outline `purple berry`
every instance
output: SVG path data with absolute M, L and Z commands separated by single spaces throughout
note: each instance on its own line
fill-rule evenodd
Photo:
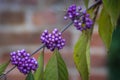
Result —
M 64 40 L 61 36 L 61 33 L 59 32 L 57 28 L 56 28 L 51 32 L 53 33 L 49 33 L 44 36 L 42 35 L 41 36 L 40 38 L 42 42 L 43 43 L 47 46 L 46 47 L 52 51 L 54 51 L 55 48 L 60 49 L 64 47 L 65 43 L 65 38 Z M 44 32 L 42 34 L 45 34 L 45 30 Z M 58 45 L 60 46 L 57 46 Z
M 69 7 L 65 16 L 64 17 L 65 20 L 69 19 L 68 18 L 72 20 L 74 23 L 74 27 L 75 25 L 76 29 L 81 31 L 86 30 L 91 28 L 93 23 L 91 19 L 90 20 L 90 15 L 86 13 L 88 12 L 84 11 L 80 11 L 83 9 L 79 6 L 77 8 L 75 4 L 74 4 L 70 6 Z
M 29 72 L 33 70 L 34 72 L 36 70 L 38 66 L 37 62 L 35 58 L 31 58 L 29 53 L 28 53 L 23 49 L 21 50 L 16 51 L 18 52 L 14 52 L 10 53 L 11 59 L 10 59 L 12 64 L 15 65 L 16 65 L 20 72 L 25 73 L 23 74 L 28 74 Z M 31 67 L 34 66 L 34 69 Z
M 64 16 L 64 18 L 66 21 L 68 17 L 66 16 Z

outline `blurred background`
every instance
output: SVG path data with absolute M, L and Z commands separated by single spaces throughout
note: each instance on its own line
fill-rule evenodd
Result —
M 40 36 L 44 29 L 53 30 L 53 28 L 58 28 L 59 30 L 69 23 L 69 20 L 64 22 L 63 17 L 65 13 L 65 10 L 69 5 L 74 3 L 78 5 L 81 5 L 85 10 L 82 0 L 0 0 L 0 65 L 8 60 L 9 60 L 9 53 L 18 49 L 25 49 L 29 52 L 31 53 L 39 47 L 41 43 L 40 38 Z M 97 25 L 96 23 L 92 37 L 91 44 L 90 52 L 91 58 L 91 63 L 90 80 L 105 80 L 107 79 L 106 62 L 106 51 L 103 43 L 101 40 L 99 35 L 98 34 L 98 30 Z M 76 30 L 73 26 L 73 25 L 63 33 L 63 37 L 67 40 L 65 48 L 61 50 L 61 53 L 67 65 L 69 73 L 69 80 L 81 80 L 79 75 L 76 69 L 74 64 L 72 54 L 73 56 L 73 48 L 75 43 L 78 39 L 80 35 L 81 32 Z M 22 74 L 16 69 L 12 71 L 7 75 L 8 79 L 6 80 L 23 80 L 25 79 L 25 75 Z M 51 53 L 48 49 L 46 52 L 45 50 L 45 65 L 49 59 L 51 55 Z M 10 69 L 12 66 L 11 64 L 7 69 L 6 71 Z M 94 0 L 90 2 L 90 5 L 94 3 Z M 33 55 L 37 58 L 39 54 L 38 54 Z

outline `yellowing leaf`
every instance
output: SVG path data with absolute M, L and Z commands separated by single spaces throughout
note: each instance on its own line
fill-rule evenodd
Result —
M 79 72 L 81 76 L 82 80 L 89 80 L 90 65 L 90 54 L 89 50 L 90 46 L 90 33 L 86 31 L 87 32 L 83 32 L 80 38 L 76 44 L 74 48 L 74 54 L 73 58 L 74 56 L 74 61 Z
M 87 9 L 88 7 L 89 0 L 83 0 L 86 7 Z
M 110 46 L 112 35 L 113 29 L 114 29 L 111 23 L 109 14 L 103 9 L 105 8 L 103 8 L 100 15 L 98 22 L 99 26 L 99 33 L 102 39 L 105 44 L 106 48 L 109 48 Z

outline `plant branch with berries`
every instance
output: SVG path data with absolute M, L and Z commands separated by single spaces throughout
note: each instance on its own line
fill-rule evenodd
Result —
M 91 6 L 85 10 L 84 9 L 83 11 L 81 6 L 77 6 L 74 4 L 68 7 L 68 8 L 64 17 L 64 20 L 71 20 L 71 22 L 60 30 L 60 32 L 56 27 L 51 33 L 47 30 L 43 30 L 45 31 L 41 34 L 40 39 L 42 43 L 39 48 L 32 53 L 30 54 L 24 49 L 16 51 L 10 53 L 10 59 L 9 63 L 7 63 L 0 65 L 0 79 L 6 79 L 6 75 L 16 68 L 22 73 L 25 75 L 27 75 L 26 78 L 26 80 L 68 80 L 68 72 L 67 67 L 59 51 L 61 49 L 64 47 L 67 40 L 66 40 L 62 37 L 62 33 L 65 31 L 73 24 L 76 29 L 80 31 L 81 31 L 81 35 L 74 48 L 74 53 L 73 55 L 75 64 L 77 69 L 81 76 L 82 80 L 89 80 L 90 66 L 90 45 L 91 37 L 96 19 L 99 12 L 99 9 L 100 7 L 104 10 L 105 2 L 106 1 L 98 0 Z M 44 49 L 46 48 L 53 52 L 53 53 L 44 70 Z M 38 61 L 33 57 L 32 56 L 41 50 L 42 48 L 43 50 L 38 59 Z M 111 35 L 109 38 L 103 38 L 104 34 L 100 33 L 102 39 L 105 44 L 109 45 L 110 43 L 106 42 L 107 39 L 111 39 Z M 10 63 L 15 66 L 13 67 L 9 70 L 6 72 L 4 72 L 7 67 L 9 64 Z M 100 16 L 99 25 L 100 23 L 99 27 L 101 27 L 101 18 Z M 104 6 L 101 6 L 102 2 Z M 102 31 L 102 29 L 98 30 L 101 31 Z M 109 34 L 112 35 L 112 34 L 113 33 Z M 102 16 L 102 11 L 101 14 Z M 108 15 L 107 12 L 106 14 Z

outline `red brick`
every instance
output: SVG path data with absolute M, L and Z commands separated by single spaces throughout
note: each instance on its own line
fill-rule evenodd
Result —
M 45 52 L 44 55 L 44 64 L 46 65 L 52 55 L 52 52 Z M 37 59 L 38 59 L 38 58 L 41 53 L 42 52 L 39 52 L 33 56 Z
M 105 75 L 100 75 L 94 74 L 90 76 L 90 80 L 107 80 L 107 76 Z
M 25 17 L 23 12 L 16 12 L 4 11 L 5 12 L 0 12 L 0 24 L 5 25 L 20 25 L 25 23 Z
M 92 36 L 91 41 L 91 47 L 97 47 L 98 46 L 99 47 L 104 46 L 104 45 L 98 33 L 94 33 Z
M 72 37 L 72 33 L 70 31 L 65 31 L 62 35 L 64 39 L 65 37 L 66 43 L 66 45 L 64 46 L 71 47 L 72 45 L 72 39 L 73 41 Z
M 0 41 L 0 46 L 15 45 L 21 45 L 34 44 L 34 45 L 37 44 L 35 45 L 41 44 L 40 38 L 41 32 L 36 32 L 32 33 L 28 32 L 24 32 L 24 33 L 17 34 L 13 33 L 0 33 L 1 38 Z M 72 38 L 72 34 L 68 31 L 64 33 L 63 34 L 63 38 L 67 39 L 66 40 L 66 46 L 69 46 L 67 47 L 71 46 Z
M 0 56 L 0 64 L 1 64 L 5 62 L 9 61 L 10 56 L 9 56 L 8 52 L 5 53 Z
M 17 68 L 16 68 L 10 72 L 7 76 L 7 80 L 14 80 L 12 79 L 17 80 L 25 80 L 26 75 L 25 75 L 20 72 L 19 72 Z
M 106 56 L 104 55 L 99 55 L 95 54 L 97 55 L 91 55 L 91 67 L 105 67 L 106 63 L 107 59 L 106 61 Z
M 40 35 L 41 33 L 40 32 L 32 33 L 26 33 L 28 32 L 19 34 L 11 33 L 0 33 L 1 38 L 0 41 L 0 46 L 1 46 L 5 45 L 3 46 L 7 45 L 5 46 L 10 45 L 17 45 L 15 44 L 20 45 L 24 44 L 22 45 L 29 44 L 40 44 Z
M 93 73 L 91 74 L 90 75 L 90 80 L 107 80 L 107 75 L 101 74 L 97 74 Z M 80 76 L 78 74 L 78 80 L 82 80 Z
M 57 23 L 57 19 L 55 18 L 57 18 L 55 13 L 51 11 L 44 11 L 40 12 L 35 12 L 33 15 L 32 20 L 34 25 L 37 26 L 49 25 L 53 25 Z
M 26 5 L 37 5 L 38 4 L 38 0 L 21 0 L 20 3 Z

